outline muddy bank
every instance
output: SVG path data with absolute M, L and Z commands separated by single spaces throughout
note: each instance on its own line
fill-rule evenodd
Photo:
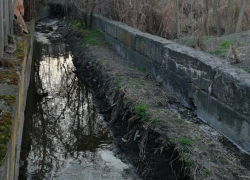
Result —
M 76 74 L 87 82 L 93 92 L 95 101 L 101 111 L 105 116 L 111 127 L 115 137 L 115 142 L 119 144 L 120 150 L 129 157 L 130 161 L 138 167 L 138 171 L 143 178 L 150 179 L 187 179 L 191 178 L 198 179 L 245 179 L 249 174 L 248 166 L 241 166 L 241 159 L 223 146 L 218 140 L 221 135 L 207 125 L 200 126 L 196 124 L 200 122 L 193 112 L 181 106 L 179 102 L 165 91 L 160 81 L 154 80 L 150 74 L 145 73 L 145 70 L 136 68 L 133 64 L 123 59 L 115 53 L 111 47 L 106 43 L 101 35 L 97 31 L 83 29 L 79 26 L 71 26 L 71 30 L 69 35 L 67 35 L 67 41 L 71 46 L 73 57 L 73 61 L 77 69 Z M 143 111 L 146 118 L 140 118 L 138 112 Z M 245 154 L 239 151 L 239 154 Z

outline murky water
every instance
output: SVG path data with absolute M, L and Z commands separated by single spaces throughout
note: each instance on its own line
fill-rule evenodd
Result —
M 29 87 L 25 113 L 25 121 L 23 133 L 23 138 L 21 154 L 19 179 L 35 179 L 81 180 L 116 179 L 139 179 L 135 174 L 132 166 L 123 162 L 114 156 L 112 138 L 104 121 L 102 115 L 98 114 L 98 110 L 93 104 L 91 95 L 85 84 L 73 73 L 74 67 L 69 49 L 63 42 L 63 40 L 56 31 L 60 24 L 60 20 L 52 20 L 48 19 L 38 23 L 36 29 L 36 40 L 34 46 L 34 53 L 30 86 Z

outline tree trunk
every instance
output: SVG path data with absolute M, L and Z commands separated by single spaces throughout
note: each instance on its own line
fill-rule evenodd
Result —
M 205 31 L 208 37 L 209 35 L 209 27 L 208 29 L 209 25 L 209 3 L 208 5 L 209 1 L 207 0 L 205 0 L 205 7 L 206 5 L 205 9 L 204 24 L 204 33 Z
M 176 34 L 178 35 L 176 35 L 178 39 L 180 36 L 180 30 L 179 15 L 179 0 L 174 0 L 175 6 L 175 11 L 176 25 Z
M 231 29 L 233 17 L 233 12 L 234 0 L 228 0 L 227 12 L 227 16 L 226 29 L 225 34 L 227 35 L 231 33 Z
M 239 13 L 238 18 L 236 23 L 235 32 L 236 33 L 240 32 L 241 30 L 242 21 L 244 13 L 246 6 L 247 1 L 246 0 L 242 0 L 241 5 L 241 7 Z
M 219 17 L 217 9 L 217 5 L 215 1 L 214 0 L 210 0 L 212 5 L 215 19 L 217 34 L 219 36 L 223 35 L 222 34 L 221 30 L 221 26 Z

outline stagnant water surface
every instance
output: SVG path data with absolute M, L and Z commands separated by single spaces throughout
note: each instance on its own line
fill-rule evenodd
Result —
M 36 25 L 36 39 L 34 45 L 34 52 L 32 68 L 31 81 L 29 86 L 25 114 L 25 121 L 23 135 L 20 164 L 19 180 L 28 179 L 36 179 L 81 180 L 92 180 L 105 179 L 109 180 L 128 179 L 139 179 L 136 175 L 132 166 L 123 162 L 115 156 L 112 150 L 114 147 L 111 136 L 102 115 L 98 114 L 98 110 L 93 104 L 91 95 L 85 84 L 73 73 L 74 67 L 69 49 L 61 36 L 57 32 L 58 26 L 64 26 L 60 20 L 52 19 L 48 19 L 40 22 Z

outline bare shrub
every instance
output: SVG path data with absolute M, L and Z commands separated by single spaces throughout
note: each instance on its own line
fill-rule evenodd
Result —
M 174 0 L 69 0 L 69 2 L 73 2 L 78 4 L 78 8 L 80 7 L 85 13 L 93 10 L 95 13 L 100 14 L 108 18 L 126 23 L 127 24 L 144 32 L 146 32 L 166 38 L 171 39 L 176 38 L 176 29 L 177 27 L 175 19 L 174 4 Z M 216 35 L 216 26 L 211 1 L 205 0 L 179 0 L 179 15 L 180 37 L 187 36 L 193 36 L 199 40 L 201 35 Z M 225 31 L 227 15 L 227 0 L 221 0 L 219 1 L 215 0 L 222 29 L 223 34 Z M 241 0 L 234 0 L 234 4 L 232 17 L 231 30 L 234 31 L 241 4 Z M 249 30 L 249 23 L 250 3 L 248 3 L 245 10 L 242 22 L 242 30 Z

